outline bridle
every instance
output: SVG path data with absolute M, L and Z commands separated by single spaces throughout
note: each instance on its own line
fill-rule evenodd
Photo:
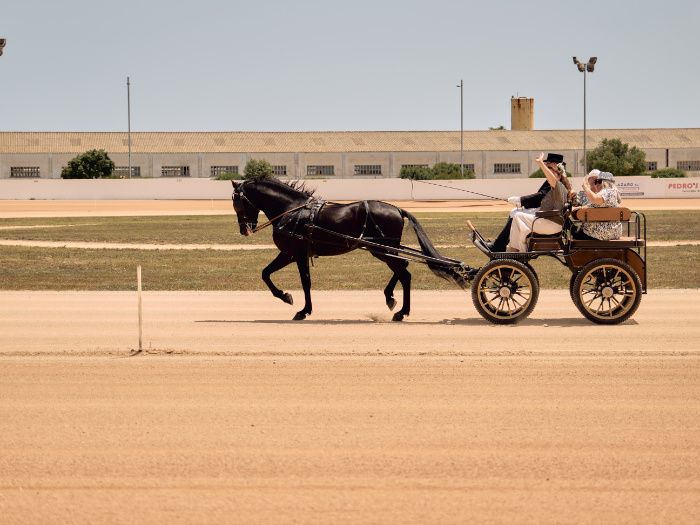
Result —
M 238 222 L 239 226 L 245 227 L 247 231 L 254 233 L 258 229 L 254 227 L 257 223 L 257 215 L 253 218 L 247 217 L 247 206 L 244 205 L 242 214 L 237 213 Z M 249 207 L 258 210 L 258 207 L 255 205 L 247 198 L 242 190 L 243 182 L 239 187 L 235 187 L 232 196 L 232 203 L 235 211 L 235 200 L 237 196 L 241 201 L 245 201 Z
M 257 224 L 257 215 L 254 220 L 252 220 L 246 216 L 245 206 L 242 219 L 237 212 L 239 226 L 244 226 L 246 230 L 253 234 L 273 224 L 276 220 L 285 216 L 293 212 L 305 207 L 314 200 L 311 196 L 305 203 L 290 209 L 276 216 L 259 226 L 255 227 L 254 225 Z M 232 197 L 232 202 L 235 210 L 235 199 L 237 195 L 241 200 L 246 202 L 251 208 L 258 210 L 260 209 L 248 199 L 242 190 L 244 182 L 237 187 L 234 186 L 234 191 Z

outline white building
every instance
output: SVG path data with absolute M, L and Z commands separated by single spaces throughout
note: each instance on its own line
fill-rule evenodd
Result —
M 460 131 L 356 131 L 352 132 L 135 132 L 131 134 L 131 154 L 132 176 L 211 178 L 223 172 L 241 171 L 249 159 L 264 159 L 270 162 L 278 175 L 293 178 L 398 178 L 402 166 L 413 165 L 431 166 L 439 162 L 460 163 Z M 569 172 L 580 176 L 583 138 L 581 130 L 496 130 L 492 131 L 464 131 L 463 164 L 475 172 L 477 178 L 489 179 L 526 177 L 536 169 L 534 159 L 541 152 L 557 152 L 564 155 Z M 60 178 L 61 171 L 71 158 L 90 149 L 105 149 L 116 165 L 119 173 L 127 176 L 129 157 L 127 132 L 0 132 L 0 178 Z M 700 176 L 700 128 L 675 128 L 671 129 L 592 129 L 587 131 L 587 148 L 592 150 L 605 138 L 618 138 L 645 151 L 650 171 L 667 167 L 684 169 L 691 176 Z

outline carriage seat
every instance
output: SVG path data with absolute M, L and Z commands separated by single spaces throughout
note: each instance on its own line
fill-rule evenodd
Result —
M 629 222 L 633 213 L 628 208 L 622 207 L 603 207 L 601 208 L 583 208 L 576 210 L 571 214 L 571 218 L 576 221 L 585 222 Z M 571 239 L 571 247 L 592 249 L 603 248 L 637 248 L 645 246 L 645 240 L 634 237 L 623 237 L 613 240 L 583 240 Z
M 544 234 L 533 232 L 527 236 L 527 241 L 528 251 L 550 251 L 562 249 L 562 237 L 560 232 L 552 234 Z M 537 219 L 549 219 L 555 217 L 561 217 L 561 210 L 556 210 L 540 211 L 542 210 L 536 212 Z

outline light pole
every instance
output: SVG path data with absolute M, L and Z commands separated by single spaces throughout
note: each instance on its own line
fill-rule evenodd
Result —
M 458 86 L 456 86 L 460 88 L 460 176 L 463 180 L 464 176 L 463 149 L 463 78 Z
M 587 158 L 586 135 L 586 72 L 594 72 L 594 67 L 598 57 L 590 57 L 587 63 L 581 63 L 574 55 L 573 62 L 577 67 L 578 71 L 583 73 L 584 84 L 583 97 L 583 150 L 584 176 L 588 169 Z
M 130 114 L 130 80 L 127 75 L 127 99 L 128 121 L 128 176 L 129 180 L 132 176 L 131 157 L 131 137 Z

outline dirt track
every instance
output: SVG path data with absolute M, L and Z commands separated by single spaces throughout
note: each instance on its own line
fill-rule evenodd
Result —
M 413 313 L 406 324 L 388 323 L 380 292 L 316 292 L 314 317 L 304 323 L 287 322 L 295 310 L 262 293 L 146 293 L 144 300 L 144 354 L 127 357 L 137 343 L 135 293 L 3 292 L 0 318 L 0 523 L 91 522 L 245 523 L 256 522 L 379 523 L 546 522 L 694 522 L 700 510 L 700 290 L 657 290 L 646 296 L 633 320 L 616 327 L 593 326 L 579 316 L 565 291 L 544 291 L 531 318 L 518 327 L 492 327 L 479 317 L 464 292 L 415 292 Z
M 532 317 L 516 327 L 494 327 L 478 317 L 467 293 L 415 291 L 411 318 L 405 324 L 391 324 L 380 292 L 315 292 L 315 311 L 309 322 L 290 323 L 294 309 L 259 292 L 144 293 L 144 353 L 129 358 L 138 341 L 135 293 L 3 292 L 0 307 L 0 523 L 464 523 L 471 522 L 696 523 L 700 505 L 700 290 L 651 290 L 632 320 L 617 327 L 600 327 L 583 320 L 564 291 L 543 290 Z M 230 202 L 124 202 L 0 201 L 0 217 L 25 217 L 231 213 Z M 698 208 L 699 200 L 626 203 L 636 209 Z M 441 205 L 441 211 L 506 209 L 473 202 Z M 407 208 L 435 210 L 436 203 L 408 203 Z

